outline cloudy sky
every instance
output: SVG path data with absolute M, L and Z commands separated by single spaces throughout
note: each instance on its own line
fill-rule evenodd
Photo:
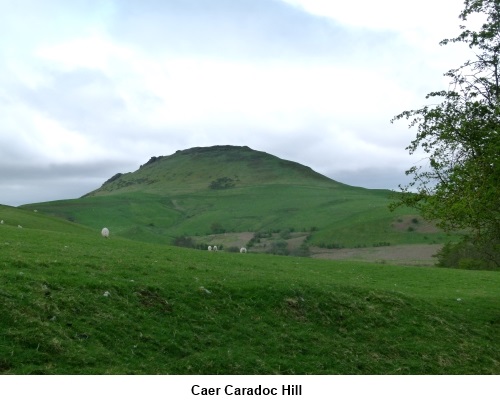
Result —
M 195 146 L 243 145 L 306 165 L 334 179 L 356 186 L 396 189 L 405 179 L 404 171 L 423 157 L 408 155 L 405 148 L 414 137 L 406 122 L 390 124 L 391 118 L 402 111 L 423 106 L 427 92 L 448 88 L 444 72 L 461 64 L 468 56 L 466 48 L 457 45 L 439 46 L 439 40 L 458 35 L 463 0 L 362 0 L 354 1 L 320 0 L 43 0 L 0 0 L 0 204 L 13 205 L 78 197 L 96 188 L 115 173 L 134 171 L 152 156 L 166 155 Z

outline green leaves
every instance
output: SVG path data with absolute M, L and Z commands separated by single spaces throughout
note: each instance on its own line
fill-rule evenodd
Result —
M 437 220 L 442 228 L 448 231 L 465 231 L 470 241 L 479 249 L 498 252 L 488 259 L 500 266 L 500 88 L 500 0 L 466 0 L 464 10 L 459 17 L 465 21 L 474 13 L 485 13 L 486 21 L 478 32 L 466 29 L 456 38 L 442 40 L 441 45 L 456 42 L 465 42 L 475 51 L 476 60 L 466 62 L 457 69 L 450 70 L 444 75 L 451 79 L 449 91 L 442 90 L 429 93 L 426 98 L 441 98 L 440 103 L 433 105 L 428 105 L 416 110 L 406 111 L 396 116 L 393 121 L 403 119 L 411 120 L 409 127 L 417 130 L 416 137 L 407 148 L 410 154 L 423 150 L 428 156 L 424 164 L 410 168 L 405 174 L 414 177 L 408 186 L 400 187 L 402 192 L 399 203 L 393 204 L 392 208 L 402 204 L 417 208 L 426 219 Z

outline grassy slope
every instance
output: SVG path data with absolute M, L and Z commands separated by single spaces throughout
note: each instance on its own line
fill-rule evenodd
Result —
M 95 232 L 34 213 L 0 207 L 0 216 L 25 224 L 22 229 L 7 224 L 0 227 L 0 371 L 7 374 L 95 374 L 153 373 L 198 374 L 388 374 L 498 374 L 500 370 L 500 273 L 494 272 L 415 268 L 258 255 L 248 255 L 203 252 L 135 242 L 119 238 L 103 239 Z
M 407 208 L 392 214 L 387 208 L 390 192 L 352 187 L 333 181 L 299 164 L 282 160 L 270 155 L 243 147 L 215 147 L 211 148 L 195 148 L 153 161 L 134 173 L 125 174 L 82 199 L 35 204 L 26 207 L 64 217 L 97 229 L 107 226 L 114 234 L 148 242 L 171 243 L 175 236 L 184 235 L 196 236 L 212 233 L 212 224 L 218 224 L 228 232 L 280 230 L 292 228 L 298 231 L 317 229 L 312 239 L 313 244 L 338 244 L 348 247 L 381 243 L 401 244 L 412 243 L 440 243 L 446 239 L 445 235 L 396 230 L 393 226 L 398 217 L 416 214 Z M 223 190 L 209 189 L 211 182 L 222 177 L 229 177 L 234 180 L 235 188 Z

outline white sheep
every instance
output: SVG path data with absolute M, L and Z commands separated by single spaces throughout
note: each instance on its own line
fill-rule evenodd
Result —
M 212 249 L 214 250 L 212 251 L 217 251 L 218 249 L 216 245 L 215 246 L 214 245 Z
M 101 232 L 101 234 L 104 238 L 108 238 L 109 236 L 109 229 L 107 228 L 103 228 Z
M 212 246 L 208 246 L 208 251 L 212 251 Z
M 243 247 L 240 249 L 240 253 L 247 253 L 247 249 L 244 247 Z
M 1 219 L 0 224 L 4 224 L 4 221 L 2 220 Z
M 19 227 L 17 228 L 22 229 L 22 226 L 20 225 L 17 226 Z

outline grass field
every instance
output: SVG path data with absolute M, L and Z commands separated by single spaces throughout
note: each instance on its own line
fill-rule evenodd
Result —
M 500 374 L 500 272 L 494 272 L 410 267 L 348 261 L 335 261 L 252 254 L 215 253 L 128 240 L 118 237 L 102 238 L 98 231 L 35 212 L 0 206 L 0 216 L 5 222 L 0 228 L 0 372 L 7 374 Z

